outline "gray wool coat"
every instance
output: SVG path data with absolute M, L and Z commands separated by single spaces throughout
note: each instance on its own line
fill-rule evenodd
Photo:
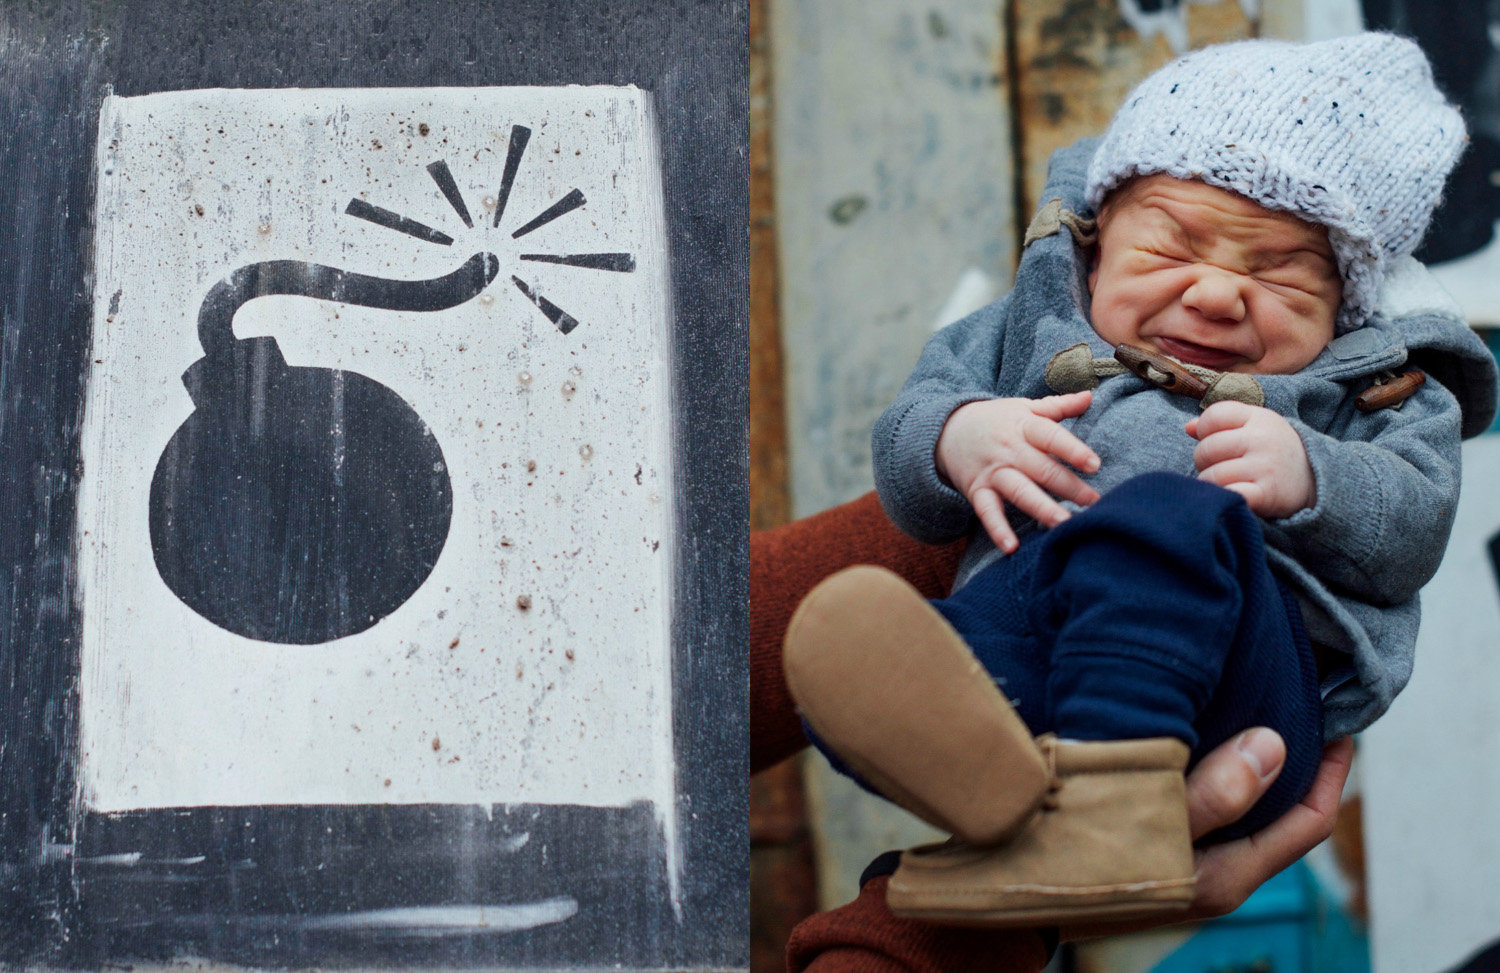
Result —
M 1285 519 L 1262 520 L 1271 568 L 1296 592 L 1312 639 L 1348 661 L 1324 678 L 1325 730 L 1330 739 L 1357 732 L 1382 714 L 1410 677 L 1419 616 L 1418 591 L 1435 573 L 1452 527 L 1459 490 L 1460 439 L 1486 430 L 1496 411 L 1496 362 L 1437 284 L 1415 260 L 1393 260 L 1377 312 L 1359 328 L 1333 340 L 1306 369 L 1292 375 L 1258 375 L 1268 406 L 1289 420 L 1303 441 L 1316 480 L 1316 505 Z M 978 524 L 966 499 L 938 477 L 933 456 L 948 414 L 969 401 L 1005 396 L 1040 397 L 1055 393 L 1044 384 L 1043 371 L 1053 354 L 1083 340 L 1096 357 L 1108 357 L 1113 349 L 1094 333 L 1088 320 L 1088 254 L 1066 229 L 1028 244 L 1010 294 L 940 332 L 929 342 L 897 400 L 877 421 L 873 437 L 875 480 L 884 507 L 896 524 L 920 541 L 939 543 L 971 535 L 957 587 L 1000 555 Z M 1198 403 L 1129 374 L 1101 380 L 1088 411 L 1068 424 L 1102 458 L 1101 470 L 1086 479 L 1101 493 L 1140 473 L 1166 470 L 1194 476 L 1193 441 L 1182 428 L 1198 411 Z M 1084 214 L 1083 181 L 1096 140 L 1085 140 L 1053 155 L 1043 200 L 1061 199 L 1066 210 Z M 1379 373 L 1404 367 L 1422 368 L 1428 382 L 1399 408 L 1358 413 L 1353 400 Z M 1012 523 L 1021 535 L 1039 528 L 1012 509 Z

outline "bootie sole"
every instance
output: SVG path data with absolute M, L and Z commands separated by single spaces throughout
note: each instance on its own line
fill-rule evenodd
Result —
M 1024 724 L 958 634 L 914 588 L 886 569 L 863 565 L 832 575 L 808 594 L 790 621 L 784 648 L 784 666 L 789 688 L 803 715 L 822 739 L 876 790 L 929 823 L 978 846 L 1003 841 L 1024 824 L 1047 791 L 1049 776 L 1045 761 Z

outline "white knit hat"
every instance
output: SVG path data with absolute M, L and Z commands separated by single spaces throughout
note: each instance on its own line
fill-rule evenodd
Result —
M 1376 298 L 1388 259 L 1411 253 L 1422 239 L 1447 176 L 1467 142 L 1463 119 L 1434 86 L 1428 60 L 1413 42 L 1393 35 L 1374 32 L 1309 44 L 1254 40 L 1208 47 L 1175 60 L 1149 76 L 1126 99 L 1100 143 L 1087 175 L 1087 200 L 1096 211 L 1108 192 L 1134 177 L 1160 173 L 1196 180 L 1243 195 L 1270 209 L 1286 211 L 1326 227 L 1343 279 L 1343 300 L 1337 323 L 1340 334 L 1359 326 L 1376 307 Z

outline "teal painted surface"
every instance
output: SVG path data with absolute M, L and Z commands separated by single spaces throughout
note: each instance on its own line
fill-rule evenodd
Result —
M 1478 329 L 1478 332 L 1484 340 L 1491 353 L 1500 361 L 1500 329 Z M 1487 432 L 1493 434 L 1500 431 L 1500 414 Z
M 1268 881 L 1235 912 L 1203 925 L 1200 930 L 1153 969 L 1153 973 L 1370 973 L 1368 939 L 1364 930 L 1321 885 L 1308 867 L 1300 862 Z

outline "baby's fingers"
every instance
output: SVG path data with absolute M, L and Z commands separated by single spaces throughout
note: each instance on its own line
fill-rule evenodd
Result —
M 1092 393 L 1088 390 L 1079 392 L 1048 396 L 1029 401 L 1029 407 L 1034 414 L 1056 421 L 1081 415 L 1086 412 L 1091 402 Z
M 1022 428 L 1027 443 L 1043 453 L 1051 455 L 1077 469 L 1087 473 L 1093 473 L 1099 469 L 1100 460 L 1096 453 L 1071 432 L 1055 422 L 1039 416 L 1027 421 Z
M 1005 515 L 1003 501 L 995 490 L 988 488 L 981 488 L 973 493 L 970 499 L 971 504 L 984 529 L 997 548 L 1008 554 L 1014 552 L 1018 546 L 1017 538 Z
M 1040 488 L 1058 515 L 1050 519 L 1044 518 L 1029 510 L 1027 512 L 1044 524 L 1054 525 L 1067 517 L 1062 507 L 1051 500 L 1052 496 L 1071 501 L 1082 506 L 1090 505 L 1099 499 L 1099 494 L 1071 470 L 1041 452 L 1035 452 L 1018 460 L 1016 468 L 1028 478 L 1029 482 Z
M 1267 481 L 1265 472 L 1255 463 L 1240 459 L 1232 459 L 1208 466 L 1200 471 L 1198 479 L 1223 487 L 1244 497 L 1252 512 L 1263 515 L 1272 499 L 1271 488 Z
M 1188 422 L 1188 434 L 1201 440 L 1221 431 L 1241 428 L 1254 417 L 1262 408 L 1235 401 L 1221 401 L 1210 406 L 1197 417 Z
M 1019 469 L 1004 469 L 995 476 L 999 495 L 1043 526 L 1056 526 L 1069 518 L 1070 514 L 1057 500 L 1035 481 L 1030 471 Z M 1053 463 L 1047 464 L 1068 476 L 1073 476 Z
M 1251 447 L 1247 436 L 1236 430 L 1230 430 L 1203 437 L 1193 450 L 1194 468 L 1203 471 L 1216 465 L 1244 457 Z

